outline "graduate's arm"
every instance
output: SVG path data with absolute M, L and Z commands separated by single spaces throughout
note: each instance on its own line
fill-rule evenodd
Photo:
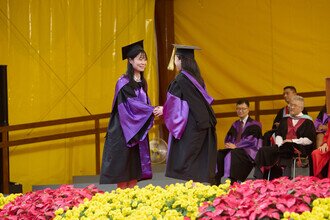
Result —
M 167 99 L 164 105 L 163 106 L 163 116 L 165 124 L 170 133 L 174 138 L 179 139 L 180 139 L 184 132 L 187 124 L 188 119 L 189 109 L 188 103 L 184 100 L 182 98 L 182 94 L 180 86 L 174 81 L 171 84 L 169 89 L 167 93 Z
M 133 88 L 132 89 L 129 85 L 125 85 L 118 93 L 117 102 L 118 107 L 118 111 L 120 122 L 126 142 L 132 144 L 137 141 L 142 140 L 145 138 L 149 130 L 153 124 L 153 107 L 145 102 L 138 99 Z
M 260 148 L 262 144 L 262 135 L 261 126 L 259 125 L 251 125 L 249 129 L 249 134 L 244 137 L 237 143 L 236 144 L 237 148 Z

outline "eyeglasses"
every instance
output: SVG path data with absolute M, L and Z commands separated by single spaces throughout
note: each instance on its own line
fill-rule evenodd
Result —
M 236 108 L 236 111 L 245 111 L 249 108 Z
M 295 104 L 289 104 L 289 108 L 295 107 L 293 108 L 298 107 L 302 107 L 302 106 Z

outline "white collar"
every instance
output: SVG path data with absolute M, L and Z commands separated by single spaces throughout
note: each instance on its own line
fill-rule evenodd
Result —
M 239 120 L 243 122 L 243 125 L 245 125 L 249 117 L 249 115 L 247 115 L 242 121 L 241 119 Z

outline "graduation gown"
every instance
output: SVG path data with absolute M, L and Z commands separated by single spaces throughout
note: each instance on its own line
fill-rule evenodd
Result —
M 171 83 L 167 93 L 167 99 L 164 105 L 163 111 L 164 121 L 169 131 L 169 138 L 168 142 L 169 148 L 165 175 L 168 177 L 185 180 L 191 180 L 199 182 L 207 182 L 214 183 L 216 164 L 216 154 L 217 150 L 215 129 L 216 119 L 213 110 L 210 105 L 213 100 L 207 93 L 204 87 L 199 84 L 196 79 L 187 72 L 181 71 Z
M 315 129 L 317 130 L 320 125 L 326 125 L 328 122 L 328 118 L 326 106 L 327 105 L 323 106 L 317 117 L 314 122 Z M 323 133 L 325 133 L 325 131 L 320 132 Z M 320 133 L 319 131 L 318 133 Z
M 153 108 L 150 104 L 150 101 L 146 93 L 142 87 L 141 83 L 134 82 L 130 82 L 127 76 L 123 75 L 117 82 L 113 101 L 111 117 L 107 131 L 103 154 L 102 165 L 100 177 L 100 184 L 107 184 L 125 182 L 135 179 L 139 180 L 152 178 L 149 143 L 148 138 L 148 132 L 153 124 Z
M 311 153 L 315 147 L 316 133 L 314 125 L 312 119 L 308 115 L 304 115 L 303 122 L 299 127 L 295 129 L 295 133 L 297 138 L 305 137 L 312 141 L 312 144 L 308 145 L 301 145 L 294 143 L 286 143 L 279 147 L 277 146 L 264 146 L 259 150 L 255 160 L 256 166 L 255 178 L 263 178 L 263 173 L 275 165 L 279 163 L 280 167 L 282 164 L 281 160 L 286 161 L 292 158 L 295 154 L 295 149 L 299 150 L 302 156 L 307 156 L 308 154 L 310 159 Z M 284 117 L 280 122 L 280 124 L 276 132 L 276 136 L 280 135 L 284 141 L 288 132 L 288 120 L 290 120 L 290 117 Z M 310 161 L 310 171 L 312 168 L 312 164 Z M 292 163 L 290 160 L 290 165 Z
M 305 115 L 304 116 L 305 118 L 299 120 L 304 120 L 304 121 L 295 131 L 297 138 L 298 139 L 302 137 L 306 137 L 313 142 L 309 145 L 305 145 L 305 146 L 297 144 L 294 145 L 294 147 L 301 151 L 302 155 L 310 155 L 311 153 L 314 149 L 315 148 L 316 134 L 315 128 L 313 122 L 309 116 Z M 284 141 L 288 132 L 288 120 L 290 120 L 290 117 L 286 117 L 281 120 L 278 130 L 276 132 L 276 136 L 281 136 Z M 280 157 L 287 158 L 292 158 L 294 155 L 293 148 L 287 149 L 285 149 L 283 145 L 280 148 Z
M 288 117 L 289 115 L 289 111 L 288 106 L 284 106 L 286 107 L 281 108 L 278 112 L 273 122 L 272 130 L 265 132 L 263 139 L 263 145 L 266 146 L 270 146 L 275 144 L 273 142 L 275 138 L 275 133 L 277 129 L 275 123 L 280 123 L 280 122 L 284 117 Z M 304 108 L 302 112 L 303 114 L 308 115 L 307 110 Z
M 245 180 L 251 171 L 254 165 L 254 160 L 256 156 L 257 152 L 262 146 L 262 131 L 261 124 L 250 117 L 249 116 L 242 131 L 240 140 L 237 140 L 238 134 L 239 132 L 240 120 L 235 121 L 232 125 L 227 134 L 225 138 L 225 143 L 233 143 L 238 147 L 235 149 L 222 149 L 218 151 L 218 166 L 217 183 L 219 183 L 222 176 L 231 178 L 234 181 L 238 180 L 241 181 L 245 181 Z

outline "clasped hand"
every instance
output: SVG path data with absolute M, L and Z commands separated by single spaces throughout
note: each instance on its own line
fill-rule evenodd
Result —
M 163 106 L 156 106 L 153 111 L 153 114 L 157 117 L 159 117 L 163 115 Z
M 233 149 L 237 148 L 235 144 L 228 142 L 226 143 L 225 144 L 225 148 L 229 149 Z
M 325 143 L 318 148 L 321 152 L 322 153 L 324 153 L 328 152 L 328 147 L 327 143 Z

